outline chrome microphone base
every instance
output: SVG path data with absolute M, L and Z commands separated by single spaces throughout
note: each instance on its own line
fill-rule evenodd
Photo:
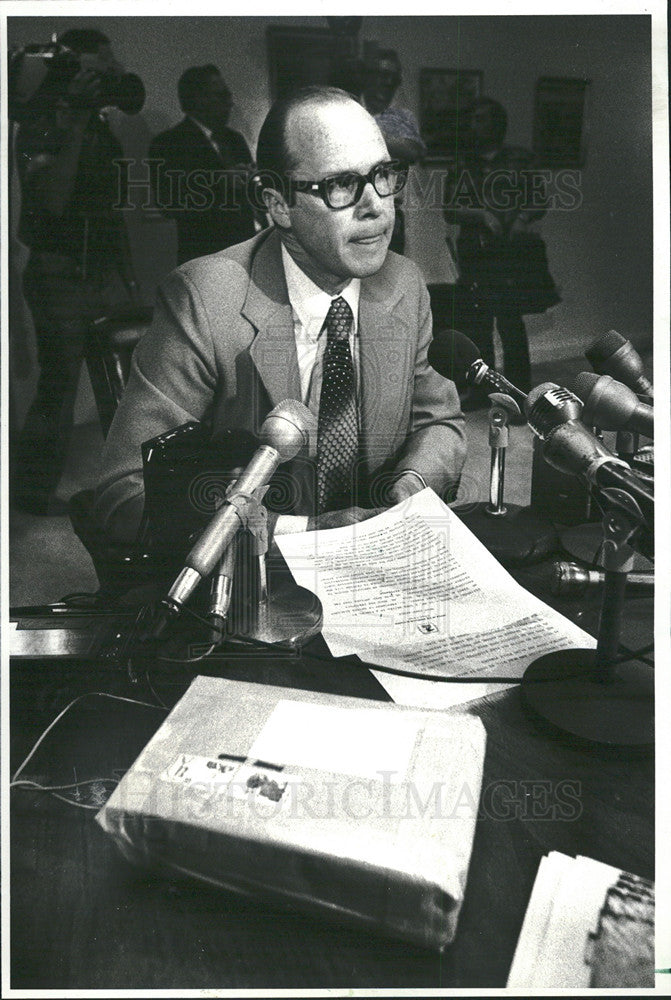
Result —
M 314 594 L 290 581 L 279 581 L 273 588 L 271 595 L 265 600 L 242 602 L 232 608 L 227 621 L 224 639 L 274 646 L 283 649 L 299 649 L 320 632 L 323 619 L 323 610 L 319 598 Z

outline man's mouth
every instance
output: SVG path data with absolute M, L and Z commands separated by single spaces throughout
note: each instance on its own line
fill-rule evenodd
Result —
M 375 245 L 378 243 L 383 241 L 386 237 L 386 229 L 380 233 L 353 239 L 351 242 L 361 245 Z

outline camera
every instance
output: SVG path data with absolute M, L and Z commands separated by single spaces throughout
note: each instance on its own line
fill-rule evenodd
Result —
M 99 110 L 104 107 L 114 107 L 129 115 L 138 114 L 144 105 L 145 89 L 141 79 L 135 74 L 109 69 L 99 73 L 100 89 L 94 100 L 74 97 L 69 90 L 71 81 L 82 68 L 81 54 L 57 42 L 44 44 L 28 44 L 16 50 L 10 55 L 8 77 L 9 117 L 16 122 L 28 121 L 40 113 L 65 104 L 70 107 L 91 110 Z

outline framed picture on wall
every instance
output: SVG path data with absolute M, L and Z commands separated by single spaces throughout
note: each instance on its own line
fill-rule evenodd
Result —
M 585 161 L 585 114 L 590 81 L 584 79 L 555 77 L 540 77 L 536 83 L 533 128 L 533 148 L 540 165 L 552 168 L 583 166 Z
M 294 90 L 306 85 L 334 85 L 353 92 L 358 85 L 355 56 L 355 39 L 353 35 L 334 31 L 327 27 L 320 28 L 273 25 L 267 28 L 266 34 L 271 94 L 273 100 L 285 97 Z
M 427 147 L 427 159 L 438 160 L 454 160 L 459 152 L 460 138 L 465 126 L 465 114 L 472 103 L 482 92 L 483 71 L 478 70 L 427 68 L 420 70 L 420 130 Z

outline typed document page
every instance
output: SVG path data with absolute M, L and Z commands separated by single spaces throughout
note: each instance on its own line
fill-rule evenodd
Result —
M 430 675 L 468 679 L 479 683 L 453 685 L 379 673 L 375 675 L 396 702 L 437 707 L 472 699 L 497 688 L 496 677 L 520 677 L 532 659 L 556 649 L 595 646 L 593 638 L 521 587 L 431 489 L 426 489 L 406 501 L 365 522 L 331 530 L 281 536 L 275 539 L 297 583 L 319 595 L 324 611 L 323 635 L 333 656 L 356 654 L 365 662 Z

